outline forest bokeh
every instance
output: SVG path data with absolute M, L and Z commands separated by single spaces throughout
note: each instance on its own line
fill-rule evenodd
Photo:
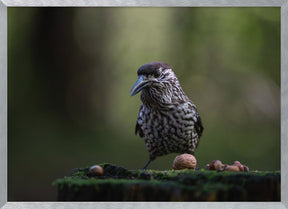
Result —
M 219 159 L 228 164 L 236 160 L 248 165 L 251 170 L 280 170 L 280 8 L 113 8 L 22 8 L 8 8 L 8 201 L 43 200 L 56 200 L 56 189 L 51 184 L 53 180 L 67 175 L 76 167 L 84 167 L 105 162 L 116 164 L 131 169 L 141 169 L 148 160 L 148 154 L 143 140 L 134 134 L 135 124 L 141 102 L 139 96 L 130 97 L 129 91 L 137 78 L 137 69 L 143 64 L 153 61 L 164 61 L 172 66 L 185 92 L 197 106 L 205 129 L 198 148 L 195 154 L 201 168 L 214 159 Z M 149 169 L 171 169 L 172 161 L 177 154 L 171 154 L 154 160 Z

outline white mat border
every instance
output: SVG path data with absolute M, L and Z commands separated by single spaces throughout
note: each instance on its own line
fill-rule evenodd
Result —
M 288 208 L 288 131 L 287 133 L 288 122 L 288 66 L 288 0 L 200 0 L 129 0 L 74 0 L 0 0 L 0 206 L 4 209 L 24 209 L 28 208 L 35 209 L 41 208 L 45 209 L 80 208 L 86 209 L 99 208 L 128 208 L 141 208 L 145 209 L 156 208 L 160 209 L 165 208 L 177 209 L 188 208 L 197 209 L 216 208 L 229 209 L 248 208 L 259 209 L 257 208 L 277 209 Z M 165 202 L 7 202 L 7 7 L 39 7 L 37 6 L 58 7 L 144 7 L 152 6 L 155 7 L 281 7 L 281 202 L 188 202 L 181 202 L 177 203 Z

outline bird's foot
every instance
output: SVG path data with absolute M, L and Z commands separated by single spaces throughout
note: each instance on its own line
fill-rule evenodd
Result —
M 142 170 L 146 170 L 146 169 L 148 166 L 152 161 L 150 158 L 146 165 L 142 168 Z

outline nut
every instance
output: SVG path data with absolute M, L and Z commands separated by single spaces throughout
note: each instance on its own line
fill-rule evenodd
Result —
M 183 155 L 176 156 L 176 157 L 173 162 L 173 164 L 172 166 L 174 170 L 191 169 L 195 169 L 197 164 L 196 158 L 193 155 L 189 154 L 181 154 Z
M 221 161 L 219 160 L 213 160 L 209 165 L 209 169 L 212 170 L 216 170 L 220 171 L 223 170 L 224 167 Z
M 223 170 L 224 167 L 221 161 L 220 160 L 216 160 L 214 163 L 214 169 L 219 171 Z
M 239 172 L 240 170 L 238 166 L 234 165 L 227 165 L 225 168 L 226 171 Z
M 240 164 L 241 164 L 240 161 L 234 161 L 233 165 Z
M 249 167 L 245 165 L 243 165 L 244 171 L 245 172 L 249 172 Z
M 239 170 L 243 172 L 244 170 L 244 168 L 242 164 L 238 161 L 234 161 L 233 165 L 237 166 L 239 169 Z
M 94 175 L 99 176 L 103 175 L 104 171 L 104 170 L 101 166 L 95 165 L 93 166 L 91 166 L 89 170 L 90 173 Z
M 209 169 L 211 170 L 215 170 L 214 163 L 216 160 L 213 160 L 209 165 Z

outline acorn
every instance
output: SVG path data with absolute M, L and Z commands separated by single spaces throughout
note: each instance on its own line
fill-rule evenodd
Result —
M 104 174 L 104 170 L 101 166 L 97 165 L 94 165 L 90 167 L 89 172 L 94 175 L 98 176 L 102 176 Z
M 239 167 L 235 165 L 228 165 L 226 166 L 225 167 L 225 171 L 238 172 L 240 171 Z
M 173 162 L 173 164 L 172 166 L 174 170 L 191 169 L 195 170 L 197 163 L 196 159 L 193 155 L 189 154 L 181 154 L 183 155 L 176 156 Z

